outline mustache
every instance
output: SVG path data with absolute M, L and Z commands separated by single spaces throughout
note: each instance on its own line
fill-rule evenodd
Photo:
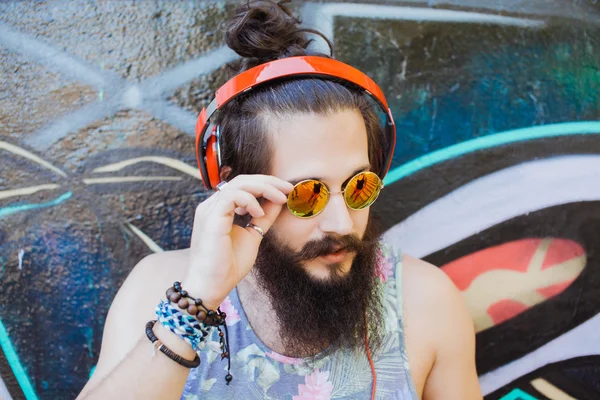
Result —
M 320 256 L 324 256 L 344 250 L 350 252 L 358 253 L 368 246 L 368 242 L 361 240 L 357 235 L 348 235 L 337 237 L 329 235 L 321 239 L 307 242 L 295 255 L 296 261 L 306 261 L 314 259 Z

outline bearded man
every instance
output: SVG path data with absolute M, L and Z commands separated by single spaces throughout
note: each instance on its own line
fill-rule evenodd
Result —
M 199 164 L 206 186 L 217 191 L 197 207 L 190 248 L 149 255 L 134 268 L 115 298 L 108 314 L 98 366 L 79 398 L 94 399 L 125 398 L 155 399 L 290 398 L 296 399 L 365 398 L 472 400 L 481 398 L 474 361 L 474 329 L 459 293 L 440 269 L 383 244 L 370 208 L 383 186 L 382 179 L 389 168 L 396 132 L 388 109 L 382 124 L 376 113 L 378 108 L 386 112 L 385 98 L 378 87 L 358 70 L 309 50 L 306 32 L 282 5 L 266 1 L 249 3 L 230 20 L 226 35 L 227 44 L 243 57 L 242 72 L 217 92 L 216 102 L 201 113 L 197 127 Z

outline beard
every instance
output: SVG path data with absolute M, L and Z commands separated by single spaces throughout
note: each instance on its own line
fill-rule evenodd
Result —
M 258 284 L 270 298 L 279 326 L 282 342 L 288 356 L 303 357 L 314 355 L 325 349 L 332 351 L 340 348 L 353 349 L 364 348 L 367 336 L 370 349 L 376 349 L 381 342 L 383 321 L 381 294 L 381 281 L 377 274 L 380 250 L 379 242 L 380 236 L 371 217 L 362 239 L 355 235 L 339 236 L 328 235 L 319 240 L 307 242 L 300 251 L 295 252 L 279 240 L 271 229 L 263 238 L 254 269 Z M 322 255 L 333 254 L 342 249 L 356 254 L 349 272 L 343 274 L 341 264 L 329 264 L 330 277 L 326 279 L 316 279 L 301 264 Z

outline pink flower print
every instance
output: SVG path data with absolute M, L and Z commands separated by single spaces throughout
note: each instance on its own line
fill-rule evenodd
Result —
M 333 384 L 328 381 L 329 371 L 321 372 L 317 369 L 312 374 L 305 376 L 306 385 L 300 384 L 299 387 L 299 394 L 293 397 L 293 400 L 327 400 L 331 399 L 331 394 L 333 390 Z
M 385 283 L 391 275 L 392 277 L 393 271 L 393 264 L 390 260 L 380 253 L 377 263 L 377 269 L 376 273 L 379 278 Z
M 240 319 L 241 319 L 239 314 L 232 304 L 228 296 L 226 298 L 220 306 L 220 310 L 226 314 L 226 322 L 228 325 L 232 325 L 240 321 Z
M 297 365 L 302 363 L 302 359 L 300 358 L 293 358 L 282 355 L 273 351 L 266 353 L 267 356 L 275 360 L 285 364 Z

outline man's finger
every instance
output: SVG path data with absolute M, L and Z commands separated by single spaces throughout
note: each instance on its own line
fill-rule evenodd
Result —
M 249 227 L 237 227 L 239 228 L 232 231 L 233 239 L 237 245 L 235 249 L 237 257 L 248 257 L 250 254 L 254 259 L 257 255 L 259 246 L 262 241 L 263 237 L 256 229 Z M 279 204 L 268 201 L 266 201 L 261 205 L 266 214 L 262 217 L 252 219 L 250 223 L 260 228 L 265 235 L 267 233 L 282 210 L 284 206 Z

